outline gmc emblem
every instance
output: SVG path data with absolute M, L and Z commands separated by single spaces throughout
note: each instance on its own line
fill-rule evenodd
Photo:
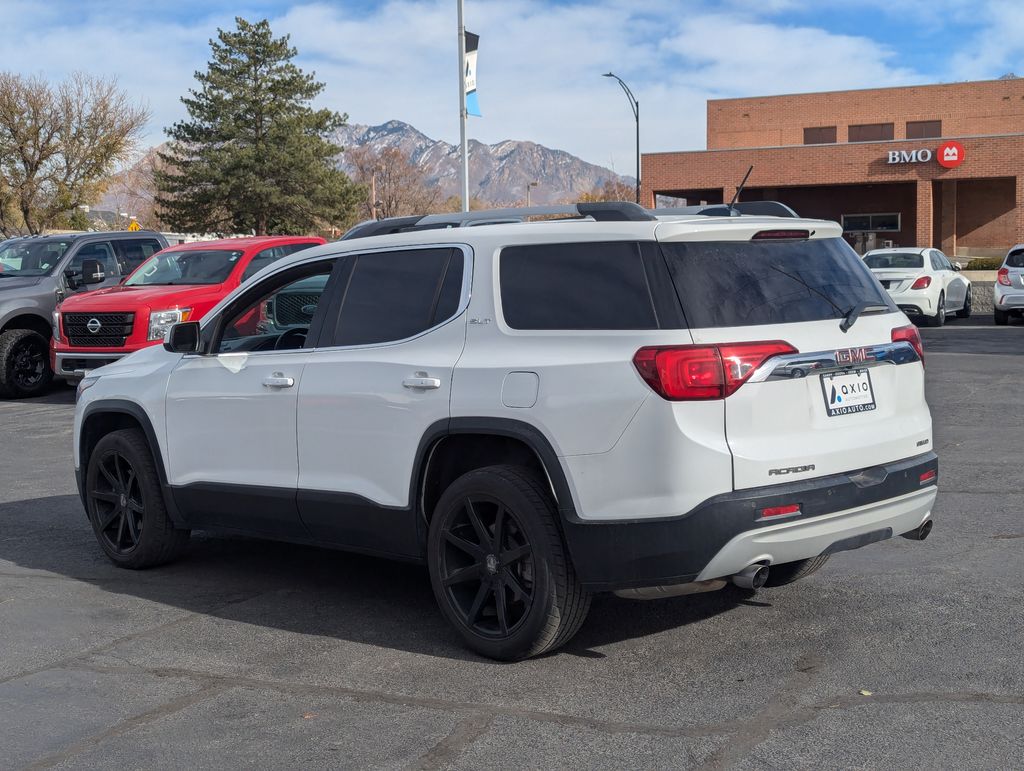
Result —
M 837 350 L 835 353 L 835 360 L 839 365 L 862 363 L 868 360 L 868 348 L 850 348 L 852 349 Z

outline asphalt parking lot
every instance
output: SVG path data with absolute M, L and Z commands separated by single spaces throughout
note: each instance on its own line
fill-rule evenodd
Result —
M 186 558 L 171 566 L 137 573 L 116 569 L 102 557 L 75 494 L 70 447 L 73 394 L 62 388 L 37 401 L 0 403 L 0 768 L 371 767 L 399 768 L 682 767 L 705 768 L 1019 768 L 1024 752 L 1024 481 L 1020 426 L 1024 412 L 1024 324 L 994 327 L 989 316 L 925 331 L 928 389 L 942 471 L 934 533 L 924 544 L 898 538 L 834 557 L 822 571 L 795 585 L 748 595 L 736 590 L 645 603 L 599 597 L 581 633 L 561 652 L 521 664 L 499 665 L 467 653 L 436 611 L 424 569 L 341 553 L 251 540 L 195 536 Z

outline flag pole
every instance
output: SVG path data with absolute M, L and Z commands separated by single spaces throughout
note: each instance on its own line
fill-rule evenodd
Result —
M 461 171 L 460 176 L 462 208 L 463 212 L 469 212 L 469 172 L 467 130 L 466 91 L 466 42 L 464 20 L 464 0 L 457 0 L 458 16 L 459 81 L 460 140 L 460 149 Z

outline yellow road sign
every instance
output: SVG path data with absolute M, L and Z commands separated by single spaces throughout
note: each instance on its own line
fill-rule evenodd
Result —
M 142 229 L 137 220 L 133 219 L 128 226 L 127 230 L 133 232 L 139 231 Z

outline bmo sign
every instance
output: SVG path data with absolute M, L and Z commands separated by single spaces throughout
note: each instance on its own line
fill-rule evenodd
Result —
M 946 168 L 955 168 L 963 162 L 965 157 L 965 147 L 957 141 L 947 141 L 941 145 L 934 152 L 930 149 L 900 150 L 892 150 L 888 152 L 887 160 L 888 164 L 929 163 L 934 159 L 942 166 Z

